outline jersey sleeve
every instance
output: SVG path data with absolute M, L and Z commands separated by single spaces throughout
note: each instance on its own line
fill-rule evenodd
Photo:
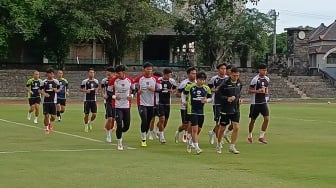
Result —
M 60 89 L 60 82 L 56 79 L 54 79 L 54 81 L 56 85 L 56 89 Z
M 154 77 L 155 79 L 155 90 L 157 91 L 161 91 L 162 87 L 161 82 L 158 77 Z
M 190 91 L 193 84 L 189 84 L 184 88 L 183 93 L 186 95 L 188 95 Z
M 257 83 L 258 78 L 256 77 L 255 77 L 251 80 L 250 85 L 251 90 L 252 89 L 255 88 L 255 87 Z
M 205 88 L 207 93 L 206 98 L 212 98 L 212 94 L 211 90 L 209 86 L 206 86 Z
M 81 89 L 85 89 L 86 80 L 83 80 L 80 86 Z
M 183 81 L 179 84 L 178 88 L 178 92 L 181 93 L 185 90 L 186 84 L 188 82 Z
M 209 88 L 213 88 L 215 86 L 214 81 L 215 83 L 215 77 L 212 77 L 208 82 L 208 84 Z
M 101 88 L 105 88 L 105 80 L 106 82 L 105 78 L 101 80 Z
M 28 79 L 26 83 L 26 87 L 30 87 L 32 82 L 32 79 Z
M 177 87 L 177 84 L 175 80 L 176 79 L 171 79 L 172 88 L 174 91 Z

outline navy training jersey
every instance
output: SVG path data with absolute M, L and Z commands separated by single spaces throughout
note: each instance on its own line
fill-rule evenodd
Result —
M 91 80 L 87 78 L 88 79 L 84 79 L 81 84 L 81 89 L 90 90 L 90 93 L 84 93 L 84 101 L 96 101 L 96 93 L 99 86 L 99 81 L 97 79 L 93 79 Z
M 262 77 L 261 77 L 258 75 L 251 80 L 249 88 L 252 89 L 258 90 L 264 87 L 268 90 L 269 90 L 269 85 L 270 81 L 269 77 L 266 76 Z M 253 93 L 251 99 L 251 104 L 262 104 L 267 103 L 267 95 L 264 93 Z
M 204 98 L 211 98 L 211 91 L 209 87 L 207 85 L 199 86 L 198 87 L 196 83 L 194 83 L 186 86 L 186 87 L 184 90 L 184 94 L 187 95 L 187 101 L 188 99 L 187 108 L 187 113 L 189 114 L 204 115 L 204 104 L 201 100 Z
M 59 81 L 60 89 L 61 89 L 59 93 L 57 93 L 57 98 L 60 99 L 65 99 L 66 97 L 66 92 L 69 87 L 67 79 L 63 78 L 59 80 L 57 81 Z
M 43 104 L 44 103 L 56 103 L 57 101 L 57 92 L 56 94 L 55 89 L 59 89 L 60 88 L 59 81 L 56 79 L 50 80 L 46 79 L 42 81 L 42 85 L 40 87 L 41 90 L 44 90 L 44 92 L 49 94 L 49 97 L 44 96 Z
M 32 92 L 33 93 L 28 92 L 27 95 L 28 93 L 28 98 L 39 98 L 40 96 L 39 90 L 42 82 L 42 80 L 40 79 L 35 80 L 34 78 L 31 78 L 27 80 L 26 87 L 30 89 Z

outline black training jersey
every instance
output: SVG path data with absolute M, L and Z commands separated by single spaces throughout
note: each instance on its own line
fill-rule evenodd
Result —
M 209 80 L 208 85 L 211 88 L 209 89 L 214 89 L 219 87 L 221 84 L 228 76 L 226 75 L 223 77 L 219 77 L 221 76 L 218 75 L 214 76 Z M 220 105 L 221 103 L 221 101 L 217 99 L 217 101 L 215 96 L 216 94 L 216 92 L 213 92 L 212 95 L 212 101 L 213 105 Z
M 177 87 L 176 81 L 170 77 L 169 80 L 165 80 L 161 77 L 160 76 L 159 80 L 161 84 L 162 88 L 162 89 L 159 93 L 159 104 L 168 105 L 172 104 L 171 103 L 171 90 L 175 90 Z
M 231 80 L 228 76 L 219 87 L 218 91 L 216 95 L 217 100 L 221 101 L 221 113 L 228 114 L 232 114 L 237 113 L 240 111 L 239 106 L 239 99 L 241 96 L 242 83 L 241 83 L 239 79 L 235 83 L 231 81 Z M 230 96 L 235 96 L 235 100 L 232 102 L 228 102 L 228 97 L 232 97 Z
M 59 81 L 56 79 L 51 80 L 45 79 L 44 81 L 43 79 L 42 85 L 40 87 L 41 90 L 44 90 L 45 93 L 49 94 L 49 97 L 44 96 L 43 104 L 44 103 L 56 103 L 57 101 L 57 92 L 56 94 L 55 89 L 59 89 L 60 87 Z
M 269 77 L 266 76 L 262 77 L 261 77 L 258 75 L 251 80 L 250 84 L 250 88 L 253 89 L 258 90 L 264 87 L 265 88 L 268 90 L 269 85 L 270 81 Z M 262 104 L 267 103 L 267 95 L 264 93 L 253 93 L 251 99 L 251 104 Z
M 82 89 L 90 90 L 90 93 L 85 93 L 84 96 L 84 101 L 96 101 L 96 93 L 99 86 L 99 81 L 96 79 L 91 79 L 93 80 L 87 79 L 86 79 L 82 81 L 81 86 Z

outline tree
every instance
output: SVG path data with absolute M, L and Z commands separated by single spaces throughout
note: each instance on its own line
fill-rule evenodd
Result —
M 27 0 L 23 1 L 19 0 L 2 0 L 0 3 L 0 57 L 4 58 L 7 57 L 9 39 L 15 36 L 22 38 L 25 41 L 29 40 L 35 37 L 35 35 L 39 32 L 39 28 L 41 24 L 41 20 L 38 18 L 38 14 L 43 8 L 43 0 Z
M 82 32 L 81 33 L 82 38 L 90 38 L 102 41 L 105 46 L 105 50 L 109 60 L 109 64 L 112 65 L 120 64 L 123 57 L 128 50 L 138 46 L 145 36 L 148 33 L 163 26 L 168 25 L 170 19 L 168 15 L 165 11 L 168 5 L 166 0 L 154 0 L 150 1 L 146 0 L 102 0 L 98 1 L 84 0 L 82 8 L 91 16 L 88 20 L 87 24 L 92 28 Z

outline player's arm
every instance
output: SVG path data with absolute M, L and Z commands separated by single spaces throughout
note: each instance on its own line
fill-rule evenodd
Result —
M 26 92 L 33 94 L 33 93 L 31 89 L 32 80 L 30 78 L 28 81 L 27 79 L 26 88 L 25 86 Z
M 70 91 L 69 88 L 69 84 L 67 80 L 66 81 L 66 85 L 65 83 L 66 89 L 66 96 L 69 96 Z
M 190 88 L 191 85 L 192 84 L 188 85 L 187 85 L 181 93 L 181 100 L 182 104 L 186 105 L 187 103 L 187 96 L 189 95 L 191 87 Z
M 109 87 L 109 85 L 106 89 L 105 81 L 104 78 L 101 82 L 101 94 L 105 100 L 106 98 L 107 100 L 107 90 Z
M 213 77 L 209 80 L 208 85 L 212 92 L 216 92 L 216 87 L 214 87 L 215 85 L 214 84 L 215 78 Z
M 183 92 L 185 87 L 186 87 L 185 83 L 181 82 L 178 88 L 176 93 L 176 97 L 180 98 L 183 96 L 181 96 Z
M 86 87 L 86 82 L 87 81 L 83 80 L 80 86 L 80 91 L 84 93 L 90 93 L 91 91 L 92 90 L 87 90 Z
M 265 93 L 265 89 L 256 89 L 257 87 L 257 80 L 258 80 L 257 78 L 253 78 L 251 81 L 250 86 L 248 90 L 248 94 L 252 94 Z
M 49 94 L 45 92 L 45 88 L 43 83 L 40 87 L 39 92 L 42 96 L 49 97 L 50 95 Z
M 225 85 L 224 83 L 220 85 L 217 91 L 216 97 L 217 97 L 222 101 L 228 101 L 229 96 L 227 96 L 227 93 L 225 91 Z

